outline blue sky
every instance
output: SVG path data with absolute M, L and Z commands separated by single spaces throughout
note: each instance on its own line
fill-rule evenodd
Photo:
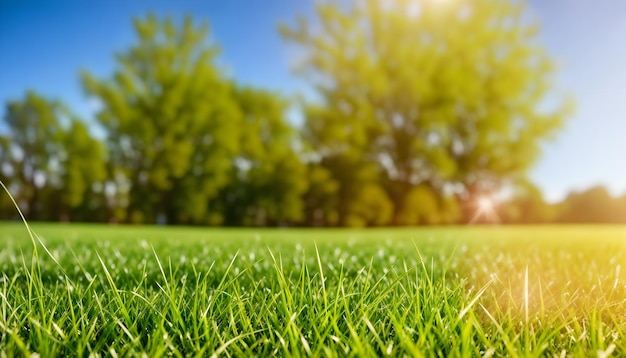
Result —
M 279 22 L 292 22 L 297 14 L 311 15 L 313 6 L 310 0 L 220 0 L 168 1 L 158 0 L 106 1 L 0 0 L 0 103 L 20 98 L 27 89 L 34 89 L 47 96 L 63 100 L 81 116 L 90 117 L 90 105 L 82 93 L 78 78 L 79 69 L 88 69 L 97 76 L 107 76 L 114 68 L 113 54 L 124 49 L 134 41 L 130 18 L 152 11 L 157 14 L 183 15 L 188 13 L 210 22 L 213 38 L 222 48 L 221 62 L 239 82 L 280 91 L 287 95 L 310 91 L 305 82 L 293 75 L 290 70 L 293 49 L 281 40 L 276 28 Z M 531 177 L 542 189 L 550 201 L 560 200 L 571 189 L 581 189 L 597 184 L 607 185 L 615 195 L 626 192 L 626 0 L 530 0 L 530 10 L 542 22 L 541 40 L 560 68 L 556 82 L 556 92 L 572 94 L 577 101 L 577 111 L 555 141 L 546 145 L 543 157 L 532 170 Z

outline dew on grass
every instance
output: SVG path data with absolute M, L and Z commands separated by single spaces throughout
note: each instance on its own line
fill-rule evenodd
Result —
M 65 295 L 60 298 L 81 297 L 83 305 L 74 307 L 79 315 L 97 322 L 97 330 L 91 332 L 89 324 L 80 335 L 85 342 L 105 342 L 116 347 L 133 344 L 137 352 L 154 353 L 160 345 L 172 345 L 176 350 L 181 339 L 217 347 L 241 334 L 246 345 L 239 345 L 237 339 L 222 354 L 237 355 L 269 355 L 278 346 L 277 354 L 306 354 L 300 339 L 302 333 L 314 355 L 347 350 L 356 355 L 368 355 L 354 344 L 354 338 L 360 339 L 364 347 L 380 354 L 411 355 L 407 343 L 417 344 L 417 337 L 445 336 L 451 338 L 438 343 L 425 338 L 421 351 L 443 344 L 442 352 L 458 351 L 462 326 L 445 316 L 445 312 L 459 313 L 477 294 L 488 280 L 495 281 L 473 306 L 474 329 L 470 330 L 477 345 L 473 354 L 490 351 L 491 347 L 499 347 L 494 356 L 507 355 L 501 337 L 507 337 L 514 350 L 524 351 L 523 341 L 517 337 L 529 324 L 538 337 L 550 337 L 552 344 L 545 352 L 546 356 L 558 355 L 565 346 L 572 355 L 607 349 L 586 338 L 569 343 L 581 334 L 581 326 L 589 328 L 589 307 L 616 314 L 607 316 L 614 326 L 602 325 L 602 338 L 608 344 L 621 338 L 619 327 L 626 318 L 623 314 L 623 273 L 618 266 L 624 258 L 612 251 L 604 260 L 585 252 L 585 266 L 576 255 L 567 254 L 567 247 L 547 252 L 522 246 L 507 248 L 508 243 L 490 247 L 462 243 L 452 257 L 452 247 L 438 250 L 420 241 L 419 245 L 425 268 L 410 244 L 403 246 L 389 245 L 385 235 L 379 240 L 356 241 L 353 247 L 347 248 L 347 238 L 317 244 L 325 278 L 323 295 L 315 250 L 294 254 L 296 245 L 310 247 L 308 242 L 296 240 L 281 242 L 268 238 L 267 244 L 251 250 L 226 273 L 226 269 L 236 251 L 250 247 L 250 237 L 245 241 L 206 243 L 213 235 L 204 236 L 202 245 L 158 243 L 158 253 L 167 252 L 172 261 L 162 260 L 168 278 L 162 277 L 153 254 L 128 251 L 119 240 L 113 240 L 110 249 L 99 251 L 121 292 L 135 292 L 120 295 L 121 301 L 131 303 L 127 308 L 132 316 L 156 323 L 147 339 L 152 345 L 133 343 L 123 335 L 107 334 L 96 336 L 93 332 L 119 332 L 114 316 L 122 314 L 118 300 L 109 288 L 103 268 L 92 253 L 97 243 L 76 250 L 76 260 L 69 254 L 70 246 L 59 249 L 61 265 L 81 278 L 100 275 L 101 279 L 91 284 L 81 283 L 77 286 L 79 295 Z M 539 286 L 546 303 L 545 316 L 534 315 L 527 322 L 519 315 L 524 275 L 519 269 L 527 264 L 535 268 L 536 282 L 530 281 L 531 308 L 540 306 L 532 300 L 540 297 Z M 0 260 L 10 270 L 5 270 L 0 291 L 5 296 L 9 280 L 26 280 L 21 260 L 13 266 L 10 256 L 16 253 L 10 250 Z M 382 341 L 378 340 L 352 315 L 364 313 L 370 318 Z M 174 299 L 157 287 L 176 282 L 187 283 Z M 326 306 L 325 299 L 333 307 L 336 302 L 338 331 L 312 314 L 319 313 L 333 323 L 333 311 Z M 152 283 L 137 285 L 136 279 L 120 276 L 121 272 L 134 276 L 158 278 Z M 42 257 L 42 263 L 54 278 L 60 273 L 50 259 Z M 282 270 L 276 270 L 266 247 L 282 260 Z M 216 322 L 220 336 L 208 334 L 197 337 L 196 332 L 215 329 Z M 27 322 L 26 315 L 37 315 L 37 310 L 20 312 L 20 320 Z M 286 319 L 295 312 L 299 315 L 292 325 L 285 327 Z M 195 317 L 184 324 L 174 323 L 175 317 Z M 193 304 L 197 294 L 203 302 L 211 292 L 208 303 Z M 165 330 L 171 333 L 166 343 L 159 338 Z M 195 284 L 202 284 L 208 291 L 194 292 Z M 352 336 L 345 322 L 352 322 L 356 335 Z M 565 335 L 553 334 L 557 327 L 564 327 Z M 491 315 L 502 331 L 497 330 L 486 312 Z M 193 268 L 185 264 L 183 257 L 195 263 Z M 54 286 L 50 286 L 48 297 L 54 297 Z M 15 267 L 15 277 L 5 274 Z M 79 336 L 76 329 L 64 333 Z M 618 346 L 613 353 L 619 355 L 623 350 Z M 47 322 L 44 318 L 34 316 L 38 322 Z M 284 275 L 284 281 L 277 281 L 278 274 Z M 283 346 L 276 332 L 285 338 Z M 270 342 L 267 348 L 257 340 Z M 66 300 L 59 306 L 69 307 Z M 292 336 L 286 330 L 294 329 Z M 14 285 L 12 289 L 26 286 Z

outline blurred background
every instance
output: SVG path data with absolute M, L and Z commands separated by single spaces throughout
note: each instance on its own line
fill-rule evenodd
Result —
M 442 0 L 268 1 L 68 1 L 0 0 L 0 178 L 29 220 L 230 226 L 395 226 L 473 224 L 626 223 L 626 118 L 622 107 L 626 97 L 626 2 L 615 0 L 590 1 Z M 0 220 L 19 219 L 8 194 L 0 194 Z

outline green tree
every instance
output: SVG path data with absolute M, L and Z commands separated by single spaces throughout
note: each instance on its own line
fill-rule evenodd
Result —
M 358 151 L 348 150 L 340 154 L 324 156 L 319 165 L 332 174 L 332 180 L 337 186 L 335 208 L 329 212 L 329 219 L 336 220 L 339 225 L 356 227 L 384 225 L 389 223 L 393 215 L 394 205 L 380 184 L 380 174 L 377 166 L 360 158 Z M 333 185 L 329 183 L 325 185 Z
M 313 26 L 303 18 L 293 27 L 282 27 L 284 36 L 302 47 L 304 55 L 299 70 L 313 83 L 321 100 L 307 109 L 305 137 L 320 156 L 336 156 L 348 151 L 356 151 L 363 162 L 376 165 L 384 177 L 396 189 L 390 192 L 396 209 L 402 207 L 405 195 L 416 185 L 427 183 L 440 196 L 446 187 L 455 186 L 463 200 L 470 201 L 485 191 L 494 191 L 508 178 L 522 176 L 540 155 L 540 145 L 560 127 L 569 107 L 563 103 L 548 109 L 545 104 L 553 71 L 552 63 L 537 41 L 537 25 L 527 18 L 522 2 L 502 0 L 441 2 L 406 0 L 387 1 L 365 0 L 346 3 L 323 2 L 317 6 L 317 20 Z
M 104 206 L 101 193 L 102 189 L 97 193 L 93 190 L 95 185 L 101 188 L 102 183 L 106 177 L 106 168 L 104 162 L 104 149 L 102 143 L 92 137 L 86 124 L 74 118 L 68 129 L 63 132 L 62 141 L 62 150 L 60 154 L 60 170 L 56 193 L 60 219 L 66 221 L 75 216 L 83 220 L 97 220 L 101 218 L 86 216 L 87 212 L 101 211 Z M 82 209 L 76 212 L 78 208 Z
M 38 219 L 43 206 L 42 201 L 46 185 L 48 185 L 53 168 L 50 167 L 54 162 L 58 163 L 58 155 L 60 151 L 62 136 L 62 130 L 59 117 L 63 115 L 63 109 L 61 104 L 55 101 L 50 101 L 30 90 L 22 100 L 8 102 L 3 120 L 8 130 L 0 140 L 1 149 L 0 164 L 2 171 L 2 181 L 13 190 L 13 195 L 23 211 L 27 219 Z
M 396 223 L 402 225 L 439 225 L 456 223 L 460 218 L 461 213 L 456 198 L 452 196 L 441 196 L 429 186 L 425 184 L 421 184 L 412 188 L 405 196 L 401 206 L 397 211 Z
M 226 215 L 225 222 L 230 225 L 260 225 L 293 224 L 303 220 L 304 210 L 302 196 L 307 187 L 307 169 L 294 149 L 296 131 L 286 122 L 285 115 L 288 103 L 271 92 L 242 87 L 237 89 L 236 97 L 243 119 L 240 129 L 240 149 L 235 158 L 231 177 L 227 186 L 222 191 L 220 209 L 216 214 L 222 213 Z
M 305 215 L 305 224 L 312 226 L 334 226 L 338 224 L 339 217 L 337 210 L 337 202 L 339 186 L 339 182 L 332 177 L 332 173 L 327 169 L 318 163 L 310 163 L 308 167 L 308 189 L 304 195 Z
M 44 219 L 48 220 L 69 219 L 71 210 L 81 206 L 86 199 L 93 198 L 93 186 L 104 178 L 103 149 L 98 141 L 91 136 L 86 125 L 78 119 L 60 102 L 49 100 L 33 92 L 27 92 L 24 99 L 8 103 L 4 119 L 9 131 L 0 137 L 0 165 L 3 182 L 11 188 L 15 197 L 28 219 Z
M 109 156 L 113 168 L 110 181 L 119 195 L 127 196 L 126 220 L 154 222 L 160 217 L 174 223 L 209 223 L 208 201 L 215 198 L 228 181 L 233 157 L 238 151 L 237 133 L 241 123 L 241 114 L 234 98 L 234 88 L 214 62 L 219 48 L 207 43 L 208 27 L 205 23 L 197 27 L 189 16 L 179 28 L 171 18 L 160 20 L 151 15 L 133 22 L 138 41 L 124 52 L 116 55 L 117 69 L 108 79 L 98 80 L 86 72 L 83 76 L 85 91 L 103 105 L 96 118 L 106 131 Z
M 559 214 L 559 221 L 569 223 L 612 223 L 623 222 L 626 214 L 623 212 L 618 199 L 612 197 L 606 188 L 602 186 L 596 186 L 581 192 L 571 192 L 561 204 L 561 210 Z
M 387 194 L 381 186 L 374 184 L 367 184 L 359 188 L 355 199 L 350 202 L 349 210 L 346 215 L 344 220 L 344 224 L 351 227 L 379 226 L 388 224 L 392 217 L 394 208 L 392 203 Z
M 502 220 L 506 223 L 517 224 L 529 224 L 548 223 L 553 222 L 556 218 L 556 210 L 555 206 L 548 204 L 544 199 L 541 190 L 529 181 L 525 181 L 515 184 L 512 197 L 500 205 L 500 212 L 502 216 Z

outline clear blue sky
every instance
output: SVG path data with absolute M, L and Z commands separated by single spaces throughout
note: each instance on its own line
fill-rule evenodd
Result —
M 277 31 L 278 22 L 292 22 L 297 14 L 311 15 L 313 6 L 310 0 L 227 0 L 164 1 L 152 0 L 114 1 L 103 0 L 69 1 L 0 0 L 0 102 L 20 98 L 27 89 L 33 89 L 47 96 L 63 100 L 82 116 L 90 118 L 90 106 L 81 91 L 78 79 L 78 69 L 87 69 L 98 76 L 107 76 L 114 68 L 113 53 L 125 49 L 134 39 L 130 22 L 132 17 L 148 13 L 182 15 L 190 13 L 197 19 L 205 19 L 210 22 L 213 38 L 223 49 L 221 61 L 239 82 L 276 90 L 288 95 L 309 90 L 306 84 L 290 72 L 290 54 L 293 50 L 282 41 Z M 532 170 L 531 177 L 543 190 L 548 200 L 557 200 L 573 189 L 581 189 L 597 184 L 607 185 L 616 195 L 626 192 L 626 0 L 532 0 L 530 4 L 531 11 L 542 23 L 541 40 L 560 67 L 556 85 L 558 92 L 572 94 L 577 102 L 577 110 L 555 142 L 546 145 L 543 157 Z

